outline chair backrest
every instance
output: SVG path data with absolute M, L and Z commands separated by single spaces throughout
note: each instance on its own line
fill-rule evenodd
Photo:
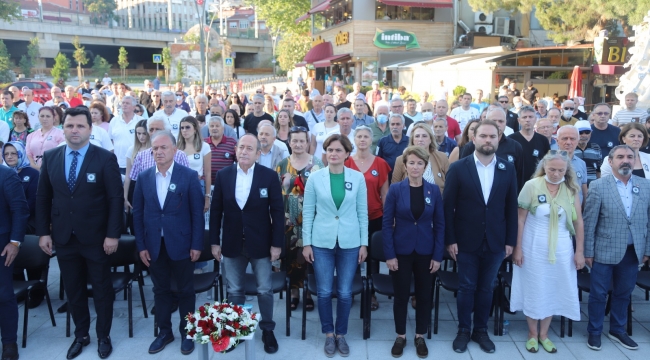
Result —
M 211 248 L 210 233 L 209 229 L 205 229 L 204 231 L 203 244 L 203 248 L 201 252 L 201 254 L 197 262 L 204 262 L 212 260 L 215 260 L 213 254 L 212 256 Z
M 371 247 L 370 245 L 371 253 L 371 259 L 376 261 L 385 262 L 386 260 L 383 247 L 383 238 L 382 231 L 377 231 L 372 234 L 371 239 Z
M 34 235 L 26 235 L 17 256 L 14 261 L 14 269 L 43 269 L 49 265 L 50 258 L 39 246 L 39 237 Z M 2 263 L 0 266 L 5 266 Z
M 119 240 L 117 251 L 109 256 L 109 260 L 112 267 L 124 266 L 128 266 L 137 263 L 139 256 L 137 249 L 135 237 L 131 235 L 123 235 Z

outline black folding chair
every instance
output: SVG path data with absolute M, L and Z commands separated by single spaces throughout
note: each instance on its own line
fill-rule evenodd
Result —
M 13 286 L 15 297 L 25 297 L 22 348 L 26 347 L 27 334 L 29 314 L 29 301 L 34 290 L 43 290 L 44 292 L 52 324 L 52 326 L 56 326 L 49 293 L 47 287 L 50 257 L 41 250 L 39 246 L 39 237 L 32 235 L 26 235 L 17 256 L 14 260 L 14 269 L 20 270 L 24 272 L 24 270 L 32 270 L 41 272 L 41 278 L 37 280 L 19 281 L 13 280 Z

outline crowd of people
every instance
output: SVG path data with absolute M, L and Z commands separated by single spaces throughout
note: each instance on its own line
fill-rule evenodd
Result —
M 12 220 L 0 224 L 0 246 L 5 267 L 0 267 L 0 299 L 3 359 L 17 359 L 18 302 L 12 292 L 12 279 L 38 279 L 41 275 L 16 271 L 11 267 L 26 233 L 38 236 L 41 249 L 49 255 L 56 254 L 76 331 L 66 358 L 75 359 L 90 342 L 90 317 L 85 283 L 93 284 L 99 358 L 107 358 L 113 350 L 110 336 L 114 299 L 108 257 L 118 249 L 125 211 L 129 231 L 136 237 L 137 251 L 153 283 L 155 313 L 159 334 L 148 349 L 154 355 L 175 340 L 170 316 L 179 308 L 180 351 L 187 356 L 195 347 L 187 335 L 185 315 L 196 310 L 192 274 L 203 271 L 204 230 L 209 224 L 210 252 L 223 268 L 229 302 L 245 303 L 245 269 L 250 263 L 256 282 L 264 351 L 275 354 L 279 346 L 274 334 L 272 276 L 278 261 L 283 261 L 290 281 L 290 309 L 297 310 L 306 274 L 312 270 L 316 279 L 316 301 L 306 292 L 302 300 L 307 311 L 318 309 L 326 356 L 351 354 L 346 338 L 355 278 L 363 262 L 369 275 L 380 272 L 379 262 L 369 260 L 371 237 L 378 232 L 395 292 L 393 305 L 396 339 L 390 354 L 399 358 L 405 351 L 407 306 L 415 308 L 415 347 L 418 358 L 429 356 L 424 334 L 430 322 L 432 282 L 444 259 L 457 263 L 459 288 L 457 296 L 458 331 L 452 349 L 462 354 L 473 340 L 488 354 L 497 350 L 487 331 L 497 274 L 504 261 L 514 263 L 509 311 L 523 311 L 528 321 L 527 351 L 558 352 L 547 333 L 553 316 L 581 320 L 576 273 L 590 267 L 588 347 L 600 350 L 607 294 L 612 286 L 608 337 L 630 350 L 639 347 L 625 332 L 626 314 L 639 267 L 650 257 L 650 152 L 647 111 L 636 108 L 637 95 L 627 94 L 622 109 L 614 115 L 609 104 L 595 104 L 588 115 L 580 109 L 581 99 L 566 99 L 557 107 L 539 96 L 531 81 L 520 93 L 508 78 L 493 101 L 485 101 L 481 89 L 452 100 L 445 91 L 424 92 L 418 101 L 407 95 L 405 87 L 394 91 L 375 82 L 365 95 L 357 82 L 350 91 L 336 83 L 321 94 L 309 78 L 300 94 L 261 87 L 252 94 L 239 93 L 236 83 L 218 88 L 176 85 L 172 90 L 159 91 L 160 82 L 145 81 L 142 91 L 108 81 L 92 90 L 87 82 L 78 87 L 52 88 L 52 104 L 37 104 L 30 89 L 3 92 L 0 125 L 2 151 L 0 213 Z M 26 306 L 39 307 L 44 294 L 32 294 Z M 370 311 L 381 306 L 372 294 Z M 338 298 L 334 316 L 332 293 Z

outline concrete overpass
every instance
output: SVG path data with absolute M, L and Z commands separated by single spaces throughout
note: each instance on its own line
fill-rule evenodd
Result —
M 33 37 L 38 36 L 40 40 L 40 49 L 42 58 L 54 58 L 60 50 L 60 43 L 71 43 L 74 36 L 79 36 L 82 45 L 93 45 L 120 46 L 140 48 L 161 49 L 176 41 L 181 42 L 182 34 L 176 33 L 145 31 L 115 27 L 70 24 L 44 21 L 15 21 L 11 23 L 0 21 L 0 38 L 7 40 L 29 41 Z M 272 42 L 268 40 L 240 38 L 227 38 L 231 43 L 234 52 L 257 54 L 264 58 L 272 56 Z

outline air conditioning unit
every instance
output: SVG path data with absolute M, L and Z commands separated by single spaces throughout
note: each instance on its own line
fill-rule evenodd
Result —
M 488 34 L 488 35 L 493 33 L 493 25 L 483 24 L 476 24 L 475 27 L 475 31 L 478 33 L 484 34 Z
M 498 17 L 495 19 L 494 30 L 494 34 L 503 35 L 509 35 L 510 19 L 509 17 Z
M 494 18 L 492 13 L 475 12 L 475 23 L 478 24 L 490 24 L 492 23 Z

